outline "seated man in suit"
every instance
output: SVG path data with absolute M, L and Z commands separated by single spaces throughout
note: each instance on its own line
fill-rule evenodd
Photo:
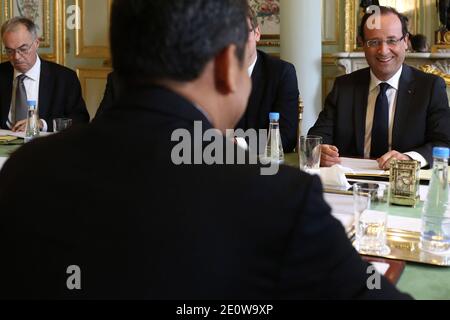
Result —
M 256 15 L 253 10 L 249 8 L 248 18 L 249 28 L 249 37 L 247 45 L 247 52 L 246 61 L 249 74 L 252 80 L 252 90 L 247 107 L 246 111 L 236 127 L 245 130 L 252 128 L 257 129 L 269 129 L 269 112 L 280 112 L 280 132 L 284 152 L 291 152 L 296 147 L 296 143 L 298 126 L 298 100 L 299 94 L 295 67 L 291 64 L 282 60 L 274 58 L 256 48 L 261 36 L 261 32 Z M 119 81 L 117 75 L 113 72 L 108 75 L 107 82 L 103 98 L 96 114 L 96 118 L 106 110 L 111 108 L 118 95 Z M 245 144 L 245 140 L 241 140 Z
M 387 169 L 391 159 L 408 160 L 412 159 L 420 161 L 422 167 L 432 164 L 432 147 L 437 145 L 450 146 L 450 115 L 445 82 L 439 77 L 422 72 L 403 63 L 405 59 L 408 41 L 407 18 L 392 8 L 379 6 L 381 15 L 374 18 L 379 20 L 380 28 L 372 27 L 374 23 L 371 19 L 372 13 L 366 13 L 363 17 L 359 31 L 366 59 L 370 67 L 337 78 L 331 92 L 326 99 L 324 108 L 314 126 L 309 130 L 309 134 L 323 136 L 321 166 L 330 166 L 340 162 L 340 156 L 360 157 L 377 159 L 380 168 Z
M 295 67 L 291 64 L 280 59 L 274 58 L 263 52 L 257 49 L 257 43 L 260 39 L 261 33 L 257 18 L 253 10 L 249 9 L 248 20 L 250 29 L 248 38 L 246 64 L 247 62 L 248 72 L 252 80 L 252 89 L 246 111 L 236 127 L 246 130 L 252 128 L 257 129 L 269 129 L 269 112 L 280 112 L 280 132 L 283 148 L 285 152 L 290 152 L 297 146 L 298 114 L 298 102 L 299 94 Z
M 368 264 L 363 262 L 353 247 L 340 223 L 331 216 L 329 207 L 323 199 L 319 178 L 302 173 L 298 169 L 281 166 L 277 175 L 261 176 L 259 164 L 223 165 L 190 164 L 192 157 L 203 156 L 211 141 L 195 142 L 205 134 L 213 134 L 229 150 L 235 144 L 225 137 L 226 128 L 233 128 L 244 112 L 250 92 L 251 82 L 244 62 L 248 28 L 246 22 L 247 0 L 115 0 L 112 5 L 110 35 L 114 69 L 123 81 L 125 87 L 113 108 L 88 125 L 69 129 L 57 135 L 34 140 L 14 153 L 0 172 L 0 251 L 3 259 L 0 265 L 0 298 L 58 298 L 237 299 L 354 298 L 409 298 L 380 276 L 380 289 L 368 289 Z M 185 136 L 187 163 L 177 164 L 175 151 L 179 135 Z M 23 181 L 40 181 L 39 188 L 23 191 Z M 39 170 L 23 170 L 31 157 Z M 190 148 L 193 142 L 201 147 Z M 25 191 L 27 202 L 22 202 Z
M 4 129 L 10 129 L 14 131 L 25 131 L 27 112 L 27 100 L 35 100 L 37 104 L 40 120 L 40 130 L 45 131 L 53 131 L 53 118 L 67 117 L 72 119 L 73 123 L 88 122 L 89 116 L 83 99 L 81 95 L 81 89 L 79 81 L 75 72 L 65 67 L 40 59 L 37 53 L 39 45 L 36 26 L 31 20 L 21 17 L 15 17 L 4 23 L 1 29 L 1 35 L 6 54 L 10 61 L 0 64 L 0 90 L 2 94 L 0 100 L 0 127 Z

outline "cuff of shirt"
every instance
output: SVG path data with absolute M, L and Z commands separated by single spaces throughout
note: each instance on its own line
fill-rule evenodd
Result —
M 418 152 L 410 151 L 412 152 L 408 152 L 404 153 L 404 154 L 409 156 L 410 158 L 419 162 L 420 162 L 421 168 L 422 168 L 428 165 L 428 163 L 426 159 L 420 154 Z
M 41 132 L 47 132 L 48 130 L 48 126 L 45 120 L 43 119 L 39 119 L 42 121 L 43 125 L 42 130 L 41 128 Z
M 240 137 L 236 137 L 236 142 L 238 146 L 245 150 L 249 149 L 248 148 L 247 142 L 246 142 L 245 138 Z

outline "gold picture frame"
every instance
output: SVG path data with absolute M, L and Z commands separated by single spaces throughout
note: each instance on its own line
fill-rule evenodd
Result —
M 18 16 L 24 16 L 33 20 L 38 28 L 38 34 L 40 42 L 40 46 L 44 48 L 50 47 L 50 5 L 49 0 L 45 0 L 37 1 L 39 0 L 31 1 L 31 5 L 25 6 L 21 0 L 10 0 L 4 2 L 4 9 L 6 20 Z M 36 5 L 36 8 L 32 6 L 32 5 Z
M 25 16 L 33 20 L 38 27 L 38 34 L 40 41 L 40 45 L 39 54 L 45 59 L 59 63 L 62 58 L 61 54 L 62 50 L 61 27 L 60 21 L 61 13 L 61 5 L 60 0 L 55 0 L 50 2 L 50 0 L 36 0 L 27 2 L 27 7 L 22 0 L 4 0 L 4 14 L 6 20 L 16 16 Z
M 255 12 L 256 16 L 257 16 L 261 31 L 261 39 L 258 43 L 258 46 L 280 47 L 280 0 L 266 1 L 268 0 L 250 0 L 249 5 Z
M 345 52 L 361 51 L 362 47 L 358 43 L 357 39 L 358 35 L 358 29 L 363 12 L 362 11 L 359 0 L 345 0 Z M 409 19 L 410 26 L 409 31 L 413 34 L 417 33 L 418 27 L 418 22 L 419 0 L 379 0 L 380 5 L 389 6 L 396 8 L 401 13 L 405 14 Z
M 322 0 L 322 45 L 338 45 L 340 37 L 340 10 L 339 6 L 340 2 L 339 0 Z M 329 28 L 330 30 L 329 26 L 332 26 L 332 32 L 328 34 Z

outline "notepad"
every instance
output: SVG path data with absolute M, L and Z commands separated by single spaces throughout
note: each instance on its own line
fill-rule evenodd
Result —
M 351 168 L 354 172 L 355 175 L 388 175 L 390 171 L 380 170 L 377 161 L 369 159 L 363 159 L 351 158 L 341 157 L 341 165 L 345 167 Z
M 5 135 L 7 136 L 0 136 L 0 144 L 8 143 L 12 141 L 17 140 L 17 137 L 11 136 Z

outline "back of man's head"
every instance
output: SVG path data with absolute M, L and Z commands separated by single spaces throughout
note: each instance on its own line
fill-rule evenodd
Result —
M 115 0 L 112 7 L 110 36 L 113 66 L 117 73 L 128 80 L 145 81 L 163 80 L 188 81 L 196 79 L 201 73 L 206 65 L 210 61 L 222 50 L 232 44 L 237 45 L 236 53 L 239 61 L 243 62 L 246 41 L 248 36 L 247 18 L 247 0 Z

